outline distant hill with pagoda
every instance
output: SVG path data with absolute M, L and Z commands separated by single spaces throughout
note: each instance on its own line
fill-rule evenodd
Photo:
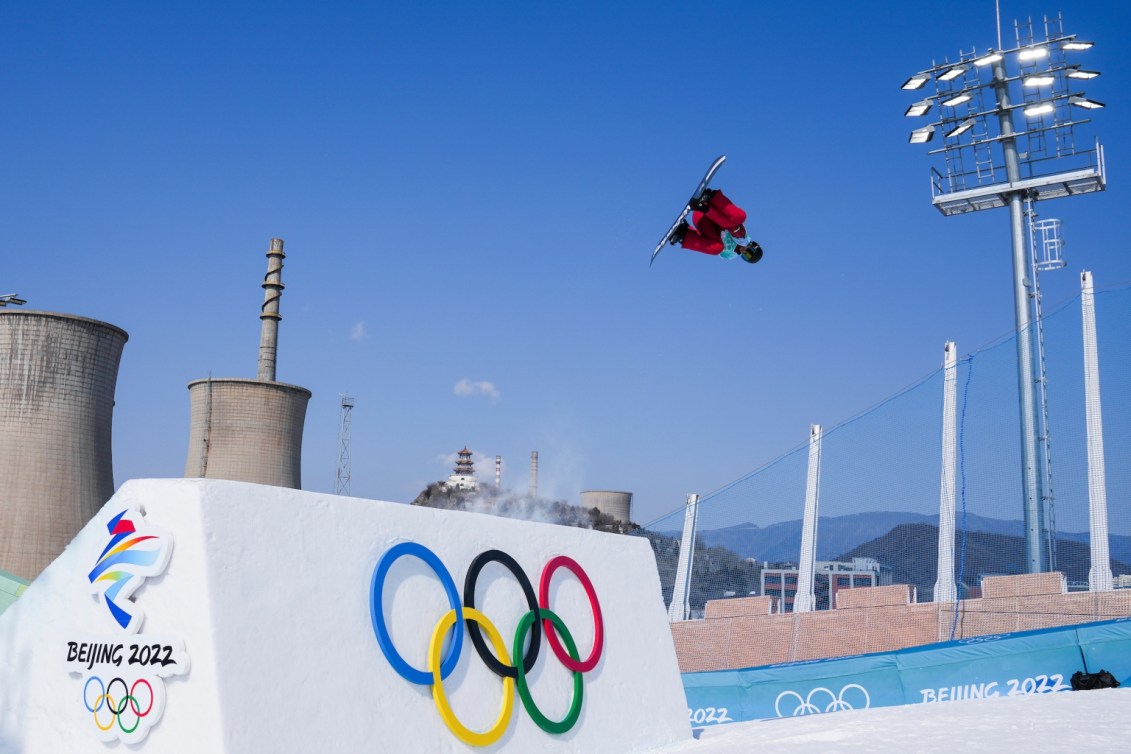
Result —
M 452 474 L 445 480 L 431 483 L 413 500 L 412 505 L 442 509 L 466 511 L 616 533 L 628 533 L 639 528 L 635 523 L 619 521 L 595 508 L 585 509 L 561 500 L 550 500 L 499 488 L 492 484 L 484 484 L 475 475 L 472 453 L 466 446 L 457 453 L 457 461 Z

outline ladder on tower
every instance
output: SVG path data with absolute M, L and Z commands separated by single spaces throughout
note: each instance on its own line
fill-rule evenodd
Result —
M 1039 279 L 1041 271 L 1061 269 L 1067 265 L 1062 255 L 1063 243 L 1060 233 L 1061 220 L 1055 219 L 1038 220 L 1031 199 L 1026 199 L 1026 211 L 1029 227 L 1031 276 L 1032 282 L 1031 297 L 1033 302 L 1038 375 L 1034 378 L 1039 392 L 1038 439 L 1041 455 L 1040 459 L 1043 480 L 1041 501 L 1045 511 L 1045 547 L 1049 570 L 1055 570 L 1057 551 L 1050 426 L 1049 421 L 1046 357 L 1043 324 L 1043 310 Z

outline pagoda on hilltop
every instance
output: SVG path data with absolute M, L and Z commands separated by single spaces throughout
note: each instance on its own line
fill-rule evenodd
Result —
M 458 453 L 454 473 L 448 479 L 446 485 L 449 488 L 474 491 L 478 489 L 479 484 L 474 472 L 474 463 L 472 459 L 472 453 L 466 446 Z

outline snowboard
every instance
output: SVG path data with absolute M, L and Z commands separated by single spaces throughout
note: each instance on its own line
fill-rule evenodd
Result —
M 673 233 L 691 210 L 691 203 L 700 197 L 708 186 L 714 175 L 726 159 L 725 154 L 717 158 L 711 165 L 675 221 L 664 236 L 651 255 L 650 267 L 660 252 L 669 242 Z

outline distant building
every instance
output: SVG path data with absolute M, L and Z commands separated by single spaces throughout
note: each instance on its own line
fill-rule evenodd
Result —
M 836 593 L 843 589 L 891 585 L 892 581 L 891 568 L 871 558 L 853 558 L 852 562 L 828 561 L 817 561 L 814 575 L 814 589 L 817 609 L 829 609 L 836 606 Z M 799 569 L 791 564 L 782 564 L 784 567 L 772 568 L 768 565 L 761 570 L 761 595 L 776 598 L 780 612 L 792 612 L 797 590 Z
M 478 490 L 479 484 L 474 472 L 474 464 L 472 460 L 472 452 L 465 446 L 457 455 L 457 460 L 453 474 L 449 476 L 445 484 L 446 488 L 474 491 Z

